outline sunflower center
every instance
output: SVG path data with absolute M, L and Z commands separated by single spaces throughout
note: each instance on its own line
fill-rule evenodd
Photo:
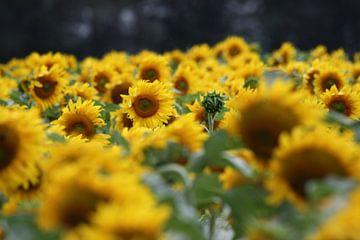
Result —
M 141 79 L 146 80 L 148 80 L 150 82 L 154 82 L 155 80 L 159 80 L 160 76 L 160 75 L 157 69 L 153 68 L 147 68 L 143 70 L 141 74 Z
M 84 223 L 89 223 L 89 219 L 91 215 L 96 209 L 96 208 L 99 203 L 107 201 L 106 197 L 90 189 L 86 189 L 82 187 L 76 186 L 67 193 L 65 197 L 64 195 L 64 199 L 60 206 L 57 206 L 61 209 L 60 213 L 61 213 L 60 219 L 64 226 L 70 228 L 76 227 L 78 225 Z
M 96 84 L 95 83 L 95 88 L 98 92 L 103 93 L 107 92 L 106 91 L 106 85 L 109 81 L 109 79 L 106 75 L 102 74 L 99 74 L 95 76 L 94 80 Z
M 135 112 L 140 116 L 146 118 L 146 117 L 150 117 L 157 113 L 157 112 L 159 108 L 159 104 L 158 100 L 151 96 L 139 96 L 135 99 L 134 106 Z
M 0 125 L 0 170 L 2 170 L 9 166 L 15 158 L 17 154 L 19 146 L 19 138 L 14 131 L 5 126 Z
M 93 137 L 94 134 L 95 136 L 95 130 L 94 125 L 90 119 L 89 119 L 85 116 L 81 115 L 77 115 L 67 123 L 67 125 L 65 128 L 65 132 L 69 135 L 80 135 L 80 134 L 87 138 L 89 138 Z
M 123 115 L 123 119 L 122 117 L 124 127 L 130 128 L 129 129 L 133 127 L 133 122 L 129 117 L 128 119 L 128 115 L 124 113 Z
M 189 87 L 187 82 L 185 78 L 184 77 L 180 77 L 175 83 L 175 88 L 181 92 L 181 94 L 186 94 L 186 91 L 187 93 Z
M 334 78 L 327 78 L 329 79 L 325 79 L 322 84 L 323 91 L 325 91 L 331 89 L 331 88 L 334 84 L 339 90 L 340 85 L 338 80 Z
M 347 106 L 344 102 L 340 100 L 336 100 L 336 101 L 331 102 L 329 106 L 330 109 L 337 112 L 344 114 L 348 116 L 349 114 L 349 110 Z
M 240 52 L 240 50 L 238 46 L 232 46 L 229 50 L 229 54 L 232 58 L 233 57 L 237 56 Z
M 37 96 L 38 97 L 42 99 L 46 99 L 52 96 L 55 91 L 57 83 L 57 82 L 47 78 L 41 78 L 37 80 L 43 86 L 39 87 L 34 87 L 34 91 Z
M 319 180 L 325 177 L 330 175 L 343 176 L 347 175 L 345 170 L 337 157 L 323 149 L 318 149 L 310 147 L 298 150 L 292 153 L 281 162 L 283 163 L 282 170 L 282 176 L 288 181 L 289 185 L 299 196 L 306 197 L 306 183 L 310 180 Z
M 121 103 L 123 99 L 121 95 L 128 95 L 128 92 L 130 85 L 129 83 L 122 83 L 117 85 L 112 89 L 111 94 L 111 98 L 113 103 L 117 104 Z
M 242 118 L 240 124 L 240 129 L 243 140 L 252 151 L 259 157 L 267 161 L 271 156 L 273 151 L 278 144 L 279 135 L 283 132 L 288 132 L 295 126 L 298 124 L 298 120 L 295 114 L 291 110 L 276 104 L 263 101 L 248 107 L 242 114 Z

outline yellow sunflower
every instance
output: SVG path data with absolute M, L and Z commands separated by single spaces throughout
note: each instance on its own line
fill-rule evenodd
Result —
M 97 63 L 97 64 L 93 66 L 92 72 L 91 81 L 96 90 L 102 95 L 103 93 L 104 95 L 107 90 L 107 85 L 111 83 L 116 75 L 116 73 L 113 68 L 112 69 L 110 65 L 106 64 Z
M 315 88 L 315 92 L 318 94 L 324 93 L 325 91 L 330 89 L 334 84 L 338 90 L 339 89 L 340 89 L 346 85 L 346 76 L 342 69 L 336 67 L 329 64 L 328 64 L 324 66 L 323 66 L 319 69 L 319 73 L 315 75 L 314 84 Z
M 294 59 L 296 55 L 296 48 L 289 42 L 284 42 L 279 49 L 272 53 L 272 55 L 270 59 L 269 60 L 269 64 L 273 66 L 286 65 Z
M 326 92 L 321 95 L 321 99 L 325 106 L 331 111 L 335 111 L 345 115 L 353 119 L 357 119 L 360 115 L 360 96 L 359 92 L 355 91 L 352 91 L 349 87 L 345 87 L 340 90 L 337 89 L 336 86 L 332 86 L 330 90 L 326 90 Z
M 183 65 L 180 65 L 172 78 L 172 81 L 174 86 L 175 92 L 179 95 L 183 95 L 191 93 L 197 92 L 198 88 L 197 89 L 198 81 L 199 81 L 195 71 L 193 71 L 188 67 L 183 67 Z
M 353 83 L 359 82 L 360 78 L 360 62 L 356 62 L 358 63 L 354 63 L 352 66 L 352 70 L 351 73 L 353 81 Z
M 285 132 L 289 132 L 296 126 L 318 120 L 323 111 L 318 111 L 318 109 L 303 102 L 303 94 L 300 92 L 292 92 L 292 84 L 285 83 L 280 81 L 276 81 L 271 88 L 261 86 L 255 91 L 247 90 L 238 95 L 226 104 L 233 110 L 229 112 L 227 127 L 229 132 L 240 137 L 244 142 L 255 154 L 260 159 L 266 161 L 271 158 L 273 150 L 278 146 L 278 139 L 281 133 Z
M 37 159 L 41 159 L 43 152 L 42 146 L 45 140 L 44 131 L 44 127 L 37 111 L 11 108 L 12 109 L 0 107 L 0 115 L 2 116 L 0 120 L 0 191 L 4 191 L 20 187 L 28 188 L 32 184 L 36 184 L 38 180 L 38 174 Z
M 54 65 L 49 69 L 44 66 L 41 67 L 39 71 L 35 73 L 35 76 L 31 83 L 30 87 L 30 91 L 31 95 L 41 109 L 45 109 L 50 107 L 56 104 L 61 102 L 64 94 L 64 89 L 67 85 L 69 81 L 69 75 L 58 65 Z
M 100 113 L 102 110 L 100 106 L 95 106 L 93 101 L 89 100 L 83 101 L 80 97 L 75 103 L 71 100 L 66 107 L 62 109 L 62 115 L 56 120 L 51 123 L 59 128 L 63 131 L 66 136 L 80 136 L 85 139 L 90 140 L 98 140 L 106 142 L 107 135 L 101 134 L 96 133 L 96 127 L 100 127 L 105 125 L 104 120 L 100 118 Z
M 122 103 L 122 95 L 128 95 L 129 89 L 133 84 L 134 83 L 132 74 L 122 74 L 114 78 L 113 82 L 109 84 L 107 88 L 108 88 L 105 95 L 105 100 L 109 102 L 111 102 L 115 104 L 119 104 Z
M 231 61 L 235 58 L 241 56 L 243 53 L 248 52 L 250 51 L 249 47 L 245 40 L 242 38 L 232 36 L 234 37 L 229 37 L 223 41 L 223 46 L 222 44 L 223 51 L 222 51 L 227 61 Z
M 97 92 L 98 94 L 97 90 L 88 83 L 84 83 L 78 82 L 68 88 L 67 94 L 69 94 L 72 96 L 74 96 L 82 98 L 84 100 L 96 100 L 98 99 Z
M 346 207 L 340 210 L 332 216 L 322 225 L 318 231 L 307 238 L 307 240 L 323 240 L 334 239 L 338 240 L 342 239 L 351 240 L 358 240 L 360 235 L 359 223 L 360 219 L 360 190 L 356 189 L 351 194 L 350 198 Z
M 212 56 L 212 52 L 208 44 L 199 44 L 201 45 L 196 45 L 189 49 L 186 54 L 188 58 L 198 63 L 202 63 L 204 61 L 208 58 Z
M 153 82 L 157 80 L 161 82 L 166 82 L 169 80 L 170 74 L 170 68 L 168 65 L 167 58 L 166 58 L 162 56 L 156 56 L 150 55 L 140 59 L 138 70 L 137 78 L 141 80 L 145 80 L 149 82 Z
M 10 78 L 0 76 L 0 90 L 1 88 L 0 95 L 0 99 L 3 100 L 9 99 L 11 92 L 16 89 L 18 85 L 16 81 Z
M 341 135 L 325 126 L 317 126 L 309 128 L 300 127 L 295 129 L 291 134 L 283 134 L 280 139 L 279 147 L 276 149 L 270 164 L 270 169 L 272 173 L 272 177 L 267 180 L 266 185 L 273 195 L 268 200 L 275 204 L 280 202 L 285 198 L 300 208 L 305 206 L 307 198 L 306 185 L 308 181 L 323 179 L 328 176 L 350 177 L 354 176 L 358 179 L 358 169 L 356 166 L 359 148 L 347 136 Z
M 146 81 L 137 81 L 129 90 L 129 95 L 123 95 L 123 102 L 121 105 L 125 113 L 127 113 L 129 118 L 134 121 L 135 125 L 153 128 L 160 126 L 165 123 L 167 123 L 171 116 L 175 114 L 174 103 L 174 98 L 173 94 L 170 89 L 170 85 L 168 84 L 155 81 L 151 83 Z

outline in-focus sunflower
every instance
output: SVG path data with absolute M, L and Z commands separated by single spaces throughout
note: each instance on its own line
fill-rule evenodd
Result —
M 149 82 L 153 82 L 157 80 L 161 82 L 166 82 L 169 80 L 170 74 L 170 68 L 168 64 L 166 57 L 149 55 L 141 59 L 139 64 L 137 78 L 141 80 L 145 80 Z
M 49 70 L 46 66 L 42 66 L 39 71 L 35 73 L 35 76 L 31 83 L 30 90 L 31 95 L 36 102 L 40 107 L 41 109 L 45 109 L 50 107 L 55 104 L 60 103 L 63 97 L 64 93 L 64 89 L 68 83 L 69 77 L 67 73 L 58 65 L 53 65 Z
M 337 89 L 336 86 L 332 86 L 330 90 L 326 90 L 326 92 L 321 95 L 321 99 L 325 106 L 331 111 L 335 111 L 345 115 L 353 119 L 357 119 L 360 115 L 360 94 L 356 91 L 352 91 L 349 87 L 345 87 L 340 90 Z
M 83 101 L 80 97 L 75 103 L 71 100 L 66 107 L 62 109 L 62 115 L 56 120 L 52 122 L 52 124 L 59 127 L 63 131 L 66 136 L 80 136 L 85 139 L 92 140 L 92 139 L 99 140 L 105 140 L 107 137 L 103 134 L 97 134 L 96 127 L 99 127 L 105 125 L 104 120 L 100 118 L 101 106 L 95 106 L 93 101 L 89 100 Z
M 44 133 L 44 127 L 37 111 L 11 108 L 0 107 L 0 115 L 2 116 L 0 120 L 0 191 L 12 190 L 19 187 L 27 188 L 31 184 L 36 184 L 38 180 L 38 174 L 37 159 L 41 159 L 43 152 L 42 145 L 45 140 Z
M 137 81 L 129 90 L 129 95 L 123 95 L 123 100 L 122 107 L 124 112 L 128 114 L 129 118 L 133 120 L 135 125 L 148 127 L 153 128 L 160 126 L 165 123 L 167 123 L 170 118 L 175 112 L 173 104 L 174 104 L 174 98 L 173 94 L 170 89 L 170 85 L 157 81 L 150 83 L 146 81 Z
M 244 142 L 255 154 L 259 158 L 265 161 L 271 158 L 273 150 L 277 147 L 280 134 L 284 132 L 290 132 L 296 126 L 317 120 L 321 112 L 314 107 L 309 109 L 308 104 L 303 102 L 303 95 L 299 92 L 292 92 L 292 84 L 288 84 L 277 80 L 269 90 L 267 87 L 262 87 L 256 91 L 244 91 L 227 104 L 234 111 L 230 111 L 231 115 L 228 119 L 227 127 L 230 132 L 239 136 Z
M 336 66 L 326 65 L 328 66 L 324 66 L 319 69 L 319 73 L 315 75 L 314 84 L 315 88 L 315 92 L 318 94 L 324 93 L 325 91 L 330 89 L 334 84 L 338 90 L 339 89 L 340 89 L 346 85 L 346 76 L 342 71 L 341 69 L 334 67 Z
M 283 134 L 280 139 L 279 147 L 277 148 L 271 161 L 270 168 L 272 172 L 272 176 L 266 183 L 267 188 L 273 193 L 269 200 L 274 203 L 279 203 L 285 198 L 302 208 L 307 199 L 306 184 L 312 180 L 320 180 L 330 176 L 346 177 L 359 176 L 358 172 L 357 163 L 358 158 L 357 156 L 359 149 L 347 136 L 341 135 L 324 126 L 319 126 L 312 128 L 307 128 L 301 127 L 297 128 L 290 134 Z

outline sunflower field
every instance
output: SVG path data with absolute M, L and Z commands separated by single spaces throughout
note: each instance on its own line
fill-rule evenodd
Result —
M 117 51 L 109 52 L 101 58 L 88 57 L 78 61 L 75 56 L 62 53 L 39 54 L 35 52 L 22 59 L 12 59 L 0 66 L 0 239 L 130 240 L 229 240 L 233 239 L 250 240 L 360 240 L 360 120 L 360 53 L 350 57 L 343 49 L 329 52 L 325 46 L 320 45 L 310 51 L 300 51 L 287 41 L 280 48 L 270 53 L 262 52 L 259 45 L 246 42 L 243 38 L 234 36 L 212 46 L 206 44 L 196 45 L 185 51 L 175 50 L 161 54 L 146 50 L 134 55 Z

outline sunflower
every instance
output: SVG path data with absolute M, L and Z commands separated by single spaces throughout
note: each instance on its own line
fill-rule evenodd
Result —
M 67 92 L 68 95 L 79 97 L 83 99 L 84 100 L 97 100 L 98 98 L 97 94 L 97 90 L 88 83 L 86 83 L 76 82 L 75 84 L 71 86 Z
M 94 217 L 94 222 L 96 226 L 104 231 L 106 235 L 114 237 L 110 239 L 162 239 L 162 232 L 167 219 L 168 219 L 171 212 L 169 208 L 165 206 L 161 206 L 151 205 L 152 201 L 150 203 L 142 202 L 135 201 L 131 204 L 111 204 L 102 206 Z
M 102 110 L 100 106 L 95 106 L 93 101 L 89 100 L 83 101 L 80 97 L 75 103 L 71 99 L 67 106 L 62 109 L 62 115 L 56 120 L 51 123 L 54 125 L 60 127 L 66 136 L 80 136 L 85 139 L 89 140 L 93 139 L 103 141 L 108 137 L 103 134 L 97 134 L 96 127 L 100 127 L 105 125 L 104 120 L 100 118 L 100 113 Z
M 129 95 L 123 95 L 123 102 L 121 105 L 125 113 L 127 113 L 129 118 L 134 121 L 135 125 L 148 127 L 153 128 L 160 126 L 165 123 L 167 123 L 171 116 L 174 115 L 175 111 L 173 104 L 174 104 L 174 97 L 170 89 L 170 85 L 156 81 L 151 83 L 146 81 L 137 81 L 129 90 Z
M 301 127 L 297 128 L 290 134 L 283 134 L 280 139 L 280 143 L 274 154 L 270 164 L 270 169 L 273 175 L 266 183 L 267 188 L 273 193 L 269 200 L 273 203 L 279 203 L 285 198 L 300 207 L 304 207 L 304 204 L 307 199 L 306 185 L 309 181 L 323 179 L 328 176 L 350 177 L 353 176 L 357 177 L 358 171 L 354 165 L 357 159 L 358 147 L 347 136 L 341 135 L 325 126 L 319 126 L 309 128 Z
M 328 64 L 329 65 L 323 66 L 319 69 L 319 73 L 315 75 L 314 84 L 315 88 L 315 92 L 318 94 L 324 93 L 326 90 L 330 90 L 330 89 L 334 84 L 338 90 L 339 89 L 340 89 L 346 85 L 346 76 L 341 69 L 335 67 Z
M 315 64 L 311 64 L 313 65 L 304 73 L 303 78 L 303 88 L 307 90 L 311 95 L 314 95 L 315 93 L 315 88 L 314 83 L 315 77 L 319 72 L 319 67 L 318 69 L 316 62 Z
M 200 150 L 204 142 L 207 138 L 207 134 L 203 130 L 204 128 L 197 122 L 192 114 L 188 114 L 179 117 L 175 120 L 168 126 L 164 129 L 167 135 L 167 141 L 172 141 L 183 146 L 190 151 L 193 152 Z
M 351 76 L 353 81 L 353 83 L 359 82 L 360 76 L 360 62 L 356 62 L 358 63 L 354 63 L 352 66 Z
M 128 128 L 129 129 L 133 128 L 134 124 L 133 120 L 129 118 L 127 113 L 122 109 L 115 111 L 116 125 L 115 123 L 116 128 L 118 131 L 122 131 L 124 128 Z
M 11 108 L 12 109 L 0 107 L 0 115 L 2 116 L 0 120 L 0 191 L 5 191 L 20 187 L 28 188 L 29 184 L 36 184 L 38 180 L 38 170 L 36 160 L 40 158 L 44 148 L 42 146 L 45 139 L 44 132 L 44 127 L 37 111 Z
M 212 54 L 210 47 L 206 44 L 202 44 L 200 45 L 196 45 L 189 49 L 186 54 L 188 58 L 196 62 L 197 63 L 201 63 L 211 56 Z
M 95 65 L 94 66 L 92 70 L 91 82 L 92 82 L 95 88 L 99 93 L 101 95 L 105 94 L 107 90 L 107 85 L 111 83 L 116 75 L 116 73 L 111 66 L 104 64 L 99 63 Z
M 242 38 L 232 36 L 234 37 L 229 37 L 225 40 L 224 41 L 222 46 L 223 48 L 223 53 L 225 57 L 225 58 L 228 62 L 233 60 L 233 59 L 242 55 L 243 53 L 248 52 L 250 51 L 249 47 L 245 40 Z
M 183 65 L 180 65 L 172 78 L 173 83 L 174 87 L 175 90 L 178 95 L 187 95 L 185 94 L 193 93 L 197 91 L 198 78 L 196 74 L 197 73 L 193 71 L 188 67 L 183 67 Z
M 309 240 L 323 240 L 334 239 L 338 240 L 342 239 L 353 240 L 358 240 L 360 233 L 359 225 L 358 224 L 360 220 L 360 190 L 356 188 L 351 194 L 350 198 L 346 207 L 340 210 L 332 216 L 322 225 L 318 231 L 307 238 Z
M 16 81 L 10 78 L 0 76 L 0 90 L 1 88 L 0 94 L 0 98 L 1 100 L 5 100 L 10 98 L 10 95 L 13 90 L 17 89 L 18 85 Z
M 345 115 L 353 119 L 357 119 L 360 115 L 360 94 L 356 91 L 352 91 L 349 87 L 345 87 L 340 90 L 337 89 L 336 86 L 332 86 L 330 90 L 326 90 L 326 92 L 321 95 L 321 99 L 325 106 L 331 111 L 335 111 Z
M 174 50 L 169 52 L 164 53 L 164 57 L 165 56 L 170 59 L 170 63 L 175 67 L 176 67 L 185 59 L 185 55 L 181 50 L 177 49 Z
M 149 82 L 153 82 L 157 80 L 161 82 L 167 82 L 170 76 L 170 69 L 166 58 L 161 56 L 156 56 L 150 55 L 141 59 L 139 64 L 137 78 L 141 80 L 145 80 Z
M 271 158 L 273 150 L 277 147 L 280 134 L 284 132 L 290 132 L 296 126 L 318 120 L 320 113 L 315 107 L 309 109 L 309 106 L 303 102 L 303 94 L 300 92 L 292 92 L 292 84 L 284 83 L 280 81 L 276 81 L 270 89 L 262 86 L 256 91 L 248 90 L 243 92 L 233 99 L 227 105 L 233 110 L 229 112 L 227 127 L 229 132 L 240 137 L 244 142 L 255 154 L 259 159 L 263 159 L 266 163 Z
M 312 59 L 315 59 L 320 58 L 326 55 L 327 55 L 327 48 L 323 45 L 319 45 L 317 46 L 313 49 L 310 51 L 310 55 Z
M 123 74 L 114 78 L 113 82 L 108 85 L 106 94 L 105 95 L 105 100 L 109 102 L 111 102 L 115 104 L 119 104 L 122 103 L 122 95 L 128 95 L 129 89 L 133 84 L 133 76 L 128 74 Z
M 296 55 L 296 48 L 289 42 L 284 42 L 279 49 L 272 53 L 272 55 L 270 59 L 269 60 L 269 64 L 273 66 L 284 65 L 286 65 L 294 59 Z
M 30 91 L 31 95 L 36 102 L 40 107 L 41 109 L 45 109 L 50 107 L 57 103 L 58 103 L 62 100 L 64 93 L 64 89 L 67 85 L 69 81 L 69 77 L 67 73 L 58 65 L 54 65 L 49 69 L 44 66 L 41 67 L 40 70 L 35 73 L 35 76 L 31 83 L 30 87 Z
M 58 174 L 52 177 L 52 181 L 47 184 L 44 188 L 44 194 L 42 200 L 42 205 L 39 211 L 39 223 L 40 227 L 46 230 L 51 229 L 60 229 L 73 230 L 83 224 L 87 224 L 91 221 L 91 217 L 96 211 L 100 204 L 104 204 L 108 202 L 113 198 L 114 190 L 104 184 L 104 180 L 98 177 L 88 173 L 82 169 L 75 166 L 72 167 L 59 169 L 56 173 Z

